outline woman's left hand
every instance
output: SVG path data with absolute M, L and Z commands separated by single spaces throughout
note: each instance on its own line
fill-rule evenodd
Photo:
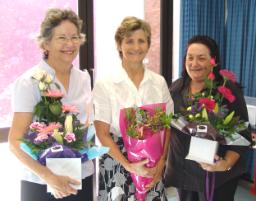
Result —
M 163 171 L 165 166 L 165 159 L 161 158 L 157 163 L 155 167 L 153 168 L 154 170 L 154 176 L 152 182 L 150 183 L 146 186 L 147 190 L 149 190 L 153 187 L 154 187 L 156 183 L 158 183 L 161 179 L 163 175 Z
M 227 160 L 223 159 L 223 158 L 218 156 L 217 154 L 215 157 L 215 161 L 217 161 L 213 164 L 201 163 L 199 163 L 204 170 L 209 172 L 228 171 L 230 168 L 230 166 Z

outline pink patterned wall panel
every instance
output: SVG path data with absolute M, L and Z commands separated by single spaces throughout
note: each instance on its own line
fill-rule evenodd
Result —
M 41 51 L 37 45 L 36 38 L 39 32 L 40 23 L 45 15 L 47 9 L 56 7 L 61 8 L 70 8 L 75 11 L 77 11 L 77 1 L 73 0 L 16 0 L 12 1 L 0 0 L 0 25 L 1 29 L 0 34 L 0 127 L 2 127 L 10 125 L 11 116 L 11 109 L 10 100 L 12 83 L 16 80 L 15 79 L 27 69 L 38 63 L 41 58 Z

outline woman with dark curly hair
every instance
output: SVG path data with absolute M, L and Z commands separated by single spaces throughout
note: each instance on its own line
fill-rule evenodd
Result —
M 239 178 L 242 174 L 246 172 L 246 159 L 245 155 L 248 147 L 236 146 L 224 146 L 220 145 L 216 158 L 216 162 L 212 165 L 208 164 L 200 164 L 194 161 L 185 159 L 188 153 L 191 137 L 172 127 L 172 133 L 167 166 L 165 173 L 165 181 L 167 187 L 172 186 L 176 187 L 179 195 L 180 201 L 206 201 L 205 182 L 206 172 L 215 172 L 216 178 L 213 201 L 233 201 Z M 188 98 L 195 94 L 204 90 L 205 86 L 205 79 L 211 71 L 215 74 L 215 79 L 217 82 L 221 82 L 222 78 L 219 73 L 220 67 L 220 62 L 219 49 L 215 41 L 211 38 L 207 36 L 197 35 L 190 39 L 188 43 L 184 59 L 184 65 L 182 77 L 174 82 L 170 88 L 171 95 L 174 101 L 174 112 L 179 113 L 184 108 L 188 108 Z M 230 111 L 235 111 L 235 114 L 245 121 L 248 121 L 247 109 L 241 88 L 236 84 L 229 82 L 226 84 L 231 90 L 236 98 L 233 103 L 225 102 L 225 103 Z M 215 59 L 217 66 L 213 67 L 211 63 L 211 59 Z M 247 130 L 239 134 L 249 136 Z

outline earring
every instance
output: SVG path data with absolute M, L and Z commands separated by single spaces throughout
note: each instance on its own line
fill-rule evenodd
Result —
M 43 53 L 43 58 L 46 59 L 47 59 L 49 54 L 48 50 L 44 50 Z

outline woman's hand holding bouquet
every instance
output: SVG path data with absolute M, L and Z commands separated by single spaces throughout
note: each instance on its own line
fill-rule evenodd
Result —
M 152 168 L 153 170 L 153 175 L 151 183 L 150 183 L 147 185 L 146 186 L 147 190 L 151 189 L 152 187 L 162 179 L 163 173 L 165 166 L 166 161 L 165 159 L 161 157 L 160 160 L 159 160 L 154 168 Z
M 131 162 L 129 171 L 133 180 L 136 190 L 135 196 L 137 200 L 142 201 L 145 199 L 147 192 L 162 176 L 164 165 L 162 158 L 161 158 L 165 148 L 166 129 L 170 128 L 170 123 L 173 115 L 167 115 L 165 111 L 166 109 L 166 104 L 162 103 L 158 104 L 145 105 L 140 107 L 128 108 L 122 109 L 120 112 L 120 129 L 128 156 L 128 160 Z

